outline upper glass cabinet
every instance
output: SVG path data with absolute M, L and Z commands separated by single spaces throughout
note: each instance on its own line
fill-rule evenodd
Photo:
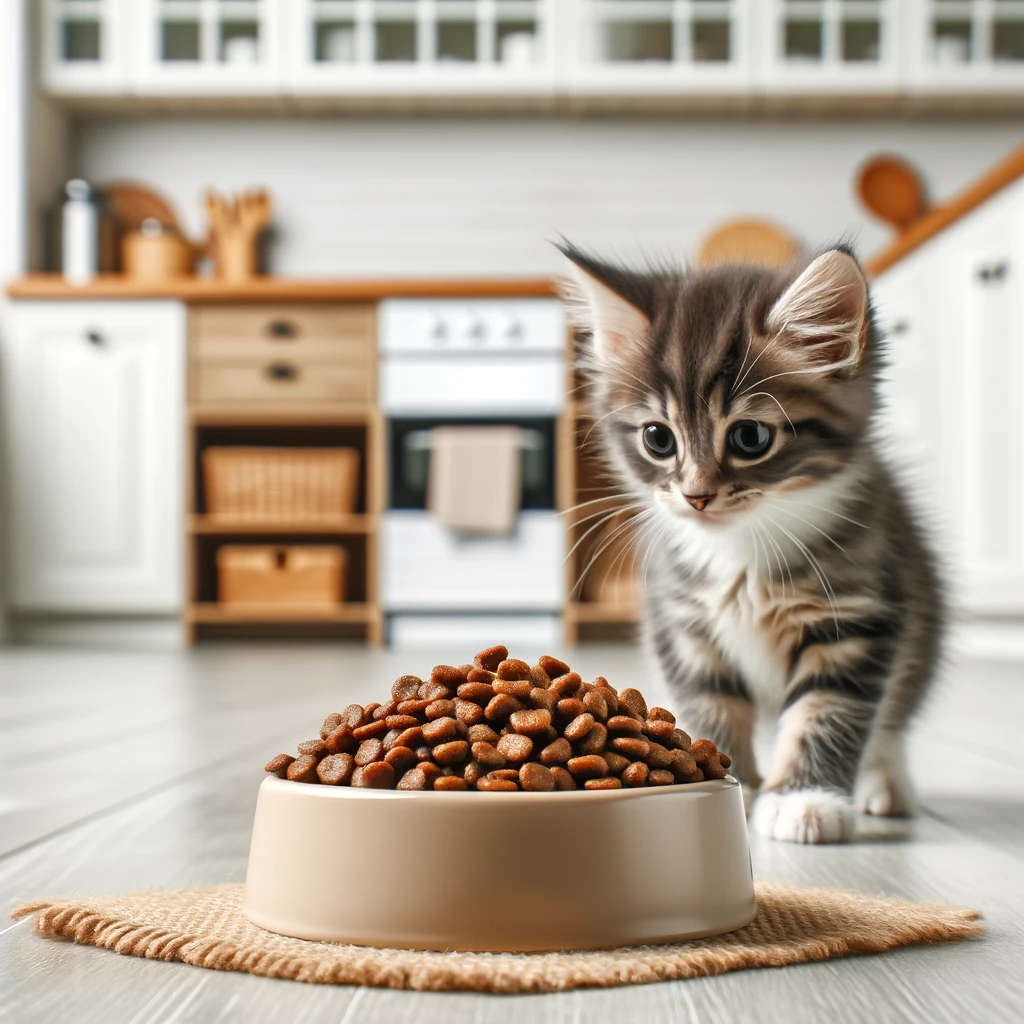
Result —
M 550 12 L 561 0 L 295 0 L 291 5 L 291 76 L 301 90 L 329 92 L 341 87 L 357 92 L 392 91 L 415 88 L 428 92 L 550 89 L 551 50 L 549 44 Z
M 1024 3 L 1019 0 L 919 0 L 912 71 L 919 84 L 937 91 L 952 87 L 968 90 L 1000 90 L 1006 88 L 1019 89 L 1024 82 Z
M 281 37 L 278 0 L 137 0 L 133 5 L 134 33 L 140 60 L 135 72 L 138 89 L 143 93 L 170 88 L 185 94 L 211 92 L 274 92 L 280 88 L 280 59 Z
M 750 88 L 752 67 L 748 47 L 751 0 L 576 0 L 577 13 L 571 87 L 584 92 L 619 91 L 689 91 L 742 92 Z
M 908 0 L 769 0 L 765 5 L 771 21 L 762 34 L 764 76 L 767 88 L 801 91 L 819 90 L 828 85 L 848 91 L 874 91 L 894 88 L 898 80 L 899 54 L 899 4 Z
M 100 93 L 117 92 L 125 81 L 125 67 L 123 39 L 123 0 L 44 0 L 41 30 L 44 51 L 42 64 L 44 84 L 48 89 L 57 92 L 85 89 Z

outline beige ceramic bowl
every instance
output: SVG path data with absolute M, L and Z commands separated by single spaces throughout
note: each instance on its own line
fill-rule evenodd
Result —
M 741 787 L 732 779 L 680 786 L 633 790 L 538 793 L 403 792 L 301 784 L 268 777 L 259 791 L 248 867 L 244 913 L 256 925 L 294 937 L 403 948 L 503 951 L 527 951 L 602 948 L 700 937 L 734 930 L 753 920 L 755 907 Z

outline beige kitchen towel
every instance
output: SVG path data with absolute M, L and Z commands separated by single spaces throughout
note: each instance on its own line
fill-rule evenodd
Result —
M 750 925 L 726 935 L 684 942 L 582 952 L 514 954 L 409 951 L 310 941 L 285 937 L 254 926 L 242 914 L 243 885 L 132 894 L 106 898 L 85 897 L 25 904 L 12 912 L 15 919 L 34 914 L 38 933 L 146 958 L 179 961 L 196 966 L 308 982 L 425 990 L 460 990 L 499 993 L 542 993 L 586 987 L 606 987 L 707 976 L 745 968 L 771 967 L 974 937 L 985 931 L 976 911 L 940 905 L 917 904 L 843 891 L 794 887 L 761 880 L 755 883 L 758 915 Z
M 428 509 L 445 528 L 457 533 L 492 535 L 507 535 L 514 529 L 520 500 L 520 458 L 521 436 L 518 428 L 502 426 L 456 426 L 434 428 L 431 432 L 431 452 L 428 486 Z

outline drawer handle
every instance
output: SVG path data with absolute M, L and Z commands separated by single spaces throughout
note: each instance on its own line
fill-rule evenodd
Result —
M 272 380 L 279 381 L 293 381 L 297 379 L 298 375 L 298 369 L 294 364 L 280 362 L 269 364 L 265 369 L 266 376 Z
M 98 330 L 94 329 L 90 329 L 85 332 L 85 339 L 92 345 L 96 347 L 101 347 L 104 343 L 103 334 Z
M 285 319 L 277 319 L 269 322 L 267 326 L 267 332 L 273 339 L 294 339 L 299 333 L 298 325 L 293 321 Z

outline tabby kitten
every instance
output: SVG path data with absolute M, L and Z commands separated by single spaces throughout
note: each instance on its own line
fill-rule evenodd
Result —
M 912 814 L 913 796 L 904 770 L 903 731 L 933 676 L 941 628 L 941 599 L 932 559 L 899 489 L 881 461 L 871 434 L 880 348 L 863 272 L 846 248 L 827 250 L 800 273 L 733 264 L 695 272 L 642 274 L 605 264 L 566 244 L 570 270 L 565 294 L 591 339 L 588 364 L 604 451 L 646 529 L 644 638 L 681 710 L 685 729 L 710 738 L 729 752 L 748 801 L 760 790 L 751 815 L 754 829 L 775 839 L 811 843 L 847 840 L 852 836 L 856 807 L 872 815 Z M 755 702 L 779 709 L 778 734 L 773 762 L 762 785 L 752 747 Z

